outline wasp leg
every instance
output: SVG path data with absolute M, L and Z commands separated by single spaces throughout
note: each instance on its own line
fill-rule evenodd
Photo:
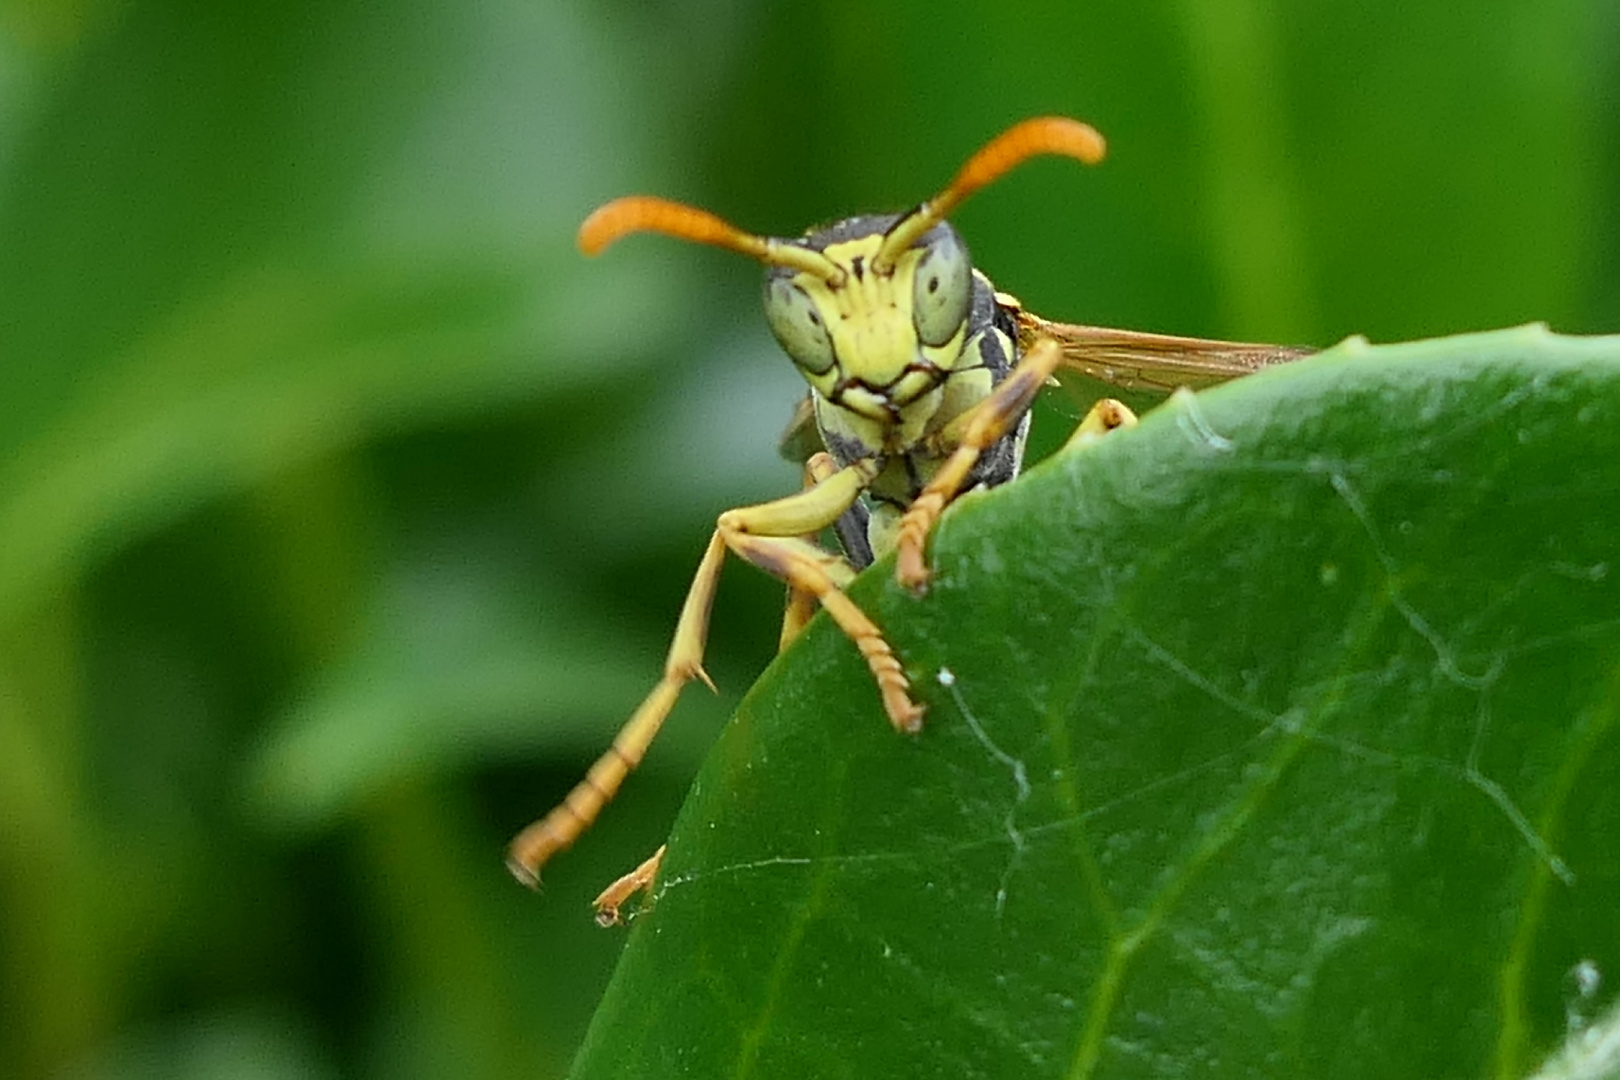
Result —
M 798 635 L 813 616 L 816 606 L 816 597 L 811 593 L 790 583 L 779 641 L 779 651 L 785 650 Z
M 921 729 L 924 709 L 910 698 L 908 681 L 898 660 L 877 626 L 841 589 L 853 576 L 853 569 L 842 559 L 795 535 L 759 531 L 759 522 L 744 519 L 745 511 L 733 511 L 722 516 L 720 531 L 733 552 L 753 564 L 787 581 L 792 588 L 811 594 L 862 654 L 877 684 L 888 717 L 897 731 L 913 734 Z
M 879 471 L 876 461 L 867 459 L 850 464 L 809 489 L 783 499 L 722 513 L 685 601 L 661 679 L 618 734 L 612 744 L 562 802 L 541 819 L 524 829 L 510 844 L 507 865 L 520 881 L 536 887 L 541 867 L 553 855 L 569 846 L 587 829 L 643 757 L 686 683 L 697 677 L 713 687 L 701 665 L 714 593 L 727 549 L 815 597 L 862 652 L 876 680 L 888 715 L 896 727 L 909 732 L 919 729 L 923 710 L 910 699 L 908 682 L 880 630 L 839 589 L 854 575 L 847 563 L 798 537 L 827 527 L 850 506 Z
M 785 650 L 813 616 L 816 608 L 816 598 L 813 593 L 790 584 L 779 642 L 779 651 Z M 805 488 L 809 488 L 829 478 L 837 472 L 838 467 L 831 455 L 823 451 L 815 453 L 806 461 L 804 474 Z M 818 538 L 813 534 L 806 534 L 801 538 L 813 543 Z
M 982 453 L 1014 427 L 1064 360 L 1061 347 L 1054 339 L 1044 338 L 1034 344 L 1016 367 L 985 398 L 947 427 L 943 437 L 944 444 L 956 443 L 954 450 L 907 510 L 897 531 L 897 580 L 914 592 L 924 592 L 931 576 L 924 550 L 928 535 L 946 506 L 958 496 Z
M 621 923 L 621 908 L 625 901 L 639 891 L 647 893 L 649 897 L 666 850 L 666 845 L 661 845 L 651 856 L 631 871 L 620 877 L 604 889 L 593 902 L 597 923 L 605 929 Z M 649 904 L 649 900 L 644 902 L 643 909 Z
M 769 503 L 728 511 L 717 521 L 717 534 L 736 555 L 784 580 L 793 590 L 811 595 L 860 650 L 876 682 L 888 716 L 898 731 L 919 731 L 924 710 L 910 698 L 908 681 L 880 629 L 841 590 L 855 575 L 846 561 L 804 538 L 832 525 L 854 502 L 881 470 L 876 459 L 862 459 L 834 472 L 802 493 Z M 831 461 L 813 463 L 814 472 L 825 472 Z
M 608 885 L 593 902 L 597 921 L 604 928 L 621 923 L 621 908 L 637 891 L 645 892 L 650 896 L 666 847 L 662 844 L 654 854 L 635 868 Z M 813 593 L 790 584 L 778 650 L 785 649 L 815 614 L 817 600 Z M 838 472 L 838 466 L 829 453 L 817 452 L 805 463 L 804 486 L 807 490 Z M 815 536 L 807 534 L 803 539 L 814 542 Z
M 603 807 L 615 794 L 627 775 L 639 764 L 685 684 L 695 677 L 714 687 L 701 665 L 710 606 L 727 547 L 718 531 L 710 541 L 683 606 L 662 678 L 618 733 L 609 749 L 594 763 L 585 776 L 555 808 L 520 832 L 509 845 L 507 867 L 521 883 L 538 888 L 540 868 L 555 854 L 571 845 L 594 821 Z
M 1065 443 L 1065 450 L 1089 445 L 1113 430 L 1134 427 L 1139 422 L 1136 414 L 1121 402 L 1115 399 L 1101 399 L 1095 403 Z
M 622 905 L 639 891 L 650 896 L 666 847 L 661 845 L 654 854 L 634 869 L 608 885 L 593 902 L 597 921 L 603 928 L 620 924 Z M 790 583 L 778 650 L 787 647 L 814 615 L 819 600 L 812 591 Z M 840 468 L 830 454 L 818 451 L 805 463 L 804 488 L 809 489 L 836 474 Z M 815 534 L 806 534 L 800 538 L 812 544 L 817 538 Z

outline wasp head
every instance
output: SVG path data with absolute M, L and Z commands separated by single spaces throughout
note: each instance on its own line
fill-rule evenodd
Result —
M 765 315 L 772 332 L 811 386 L 831 403 L 881 422 L 938 385 L 952 368 L 963 346 L 972 295 L 972 263 L 965 245 L 948 223 L 936 222 L 886 266 L 879 258 L 886 237 L 904 218 L 890 215 L 855 217 L 812 232 L 795 244 L 826 259 L 822 273 L 775 264 L 767 270 L 764 288 Z
M 1096 164 L 1106 152 L 1102 137 L 1088 125 L 1062 117 L 1039 117 L 1015 125 L 977 151 L 939 194 L 904 215 L 854 217 L 812 232 L 797 241 L 748 234 L 704 210 L 646 195 L 616 199 L 597 209 L 581 226 L 578 243 L 590 255 L 630 232 L 652 231 L 739 251 L 766 263 L 765 312 L 773 333 L 809 383 L 829 402 L 881 423 L 894 421 L 900 410 L 937 387 L 949 373 L 963 345 L 972 295 L 972 266 L 966 247 L 944 219 L 962 200 L 1030 157 L 1052 153 Z

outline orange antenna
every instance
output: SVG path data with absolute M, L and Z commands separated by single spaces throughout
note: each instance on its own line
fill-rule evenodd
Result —
M 921 205 L 890 228 L 871 264 L 874 270 L 885 273 L 892 270 L 900 255 L 928 230 L 941 221 L 965 199 L 1030 158 L 1041 155 L 1068 156 L 1089 165 L 1099 163 L 1106 155 L 1106 141 L 1092 126 L 1064 117 L 1040 117 L 1022 121 L 997 136 L 973 155 L 939 194 Z
M 586 255 L 595 255 L 620 238 L 634 232 L 650 231 L 698 243 L 721 247 L 776 265 L 812 274 L 832 284 L 841 282 L 845 272 L 824 254 L 787 241 L 746 233 L 713 214 L 688 205 L 652 196 L 628 196 L 613 200 L 597 208 L 581 225 L 577 235 L 578 246 Z

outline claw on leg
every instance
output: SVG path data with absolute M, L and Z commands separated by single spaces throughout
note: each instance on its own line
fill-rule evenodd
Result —
M 601 892 L 593 902 L 597 924 L 605 928 L 620 924 L 622 905 L 637 892 L 645 892 L 647 897 L 643 905 L 650 904 L 653 887 L 667 847 L 662 844 L 651 856 L 631 871 L 617 879 Z

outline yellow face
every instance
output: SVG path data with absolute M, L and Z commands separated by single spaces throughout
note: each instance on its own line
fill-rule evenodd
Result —
M 874 269 L 873 261 L 882 243 L 887 219 L 854 219 L 805 238 L 807 246 L 816 247 L 843 272 L 838 278 L 779 267 L 767 272 L 764 309 L 773 333 L 809 383 L 828 403 L 884 425 L 898 423 L 901 410 L 940 385 L 960 357 L 972 299 L 972 265 L 964 244 L 948 225 L 938 224 L 902 253 L 887 272 Z

